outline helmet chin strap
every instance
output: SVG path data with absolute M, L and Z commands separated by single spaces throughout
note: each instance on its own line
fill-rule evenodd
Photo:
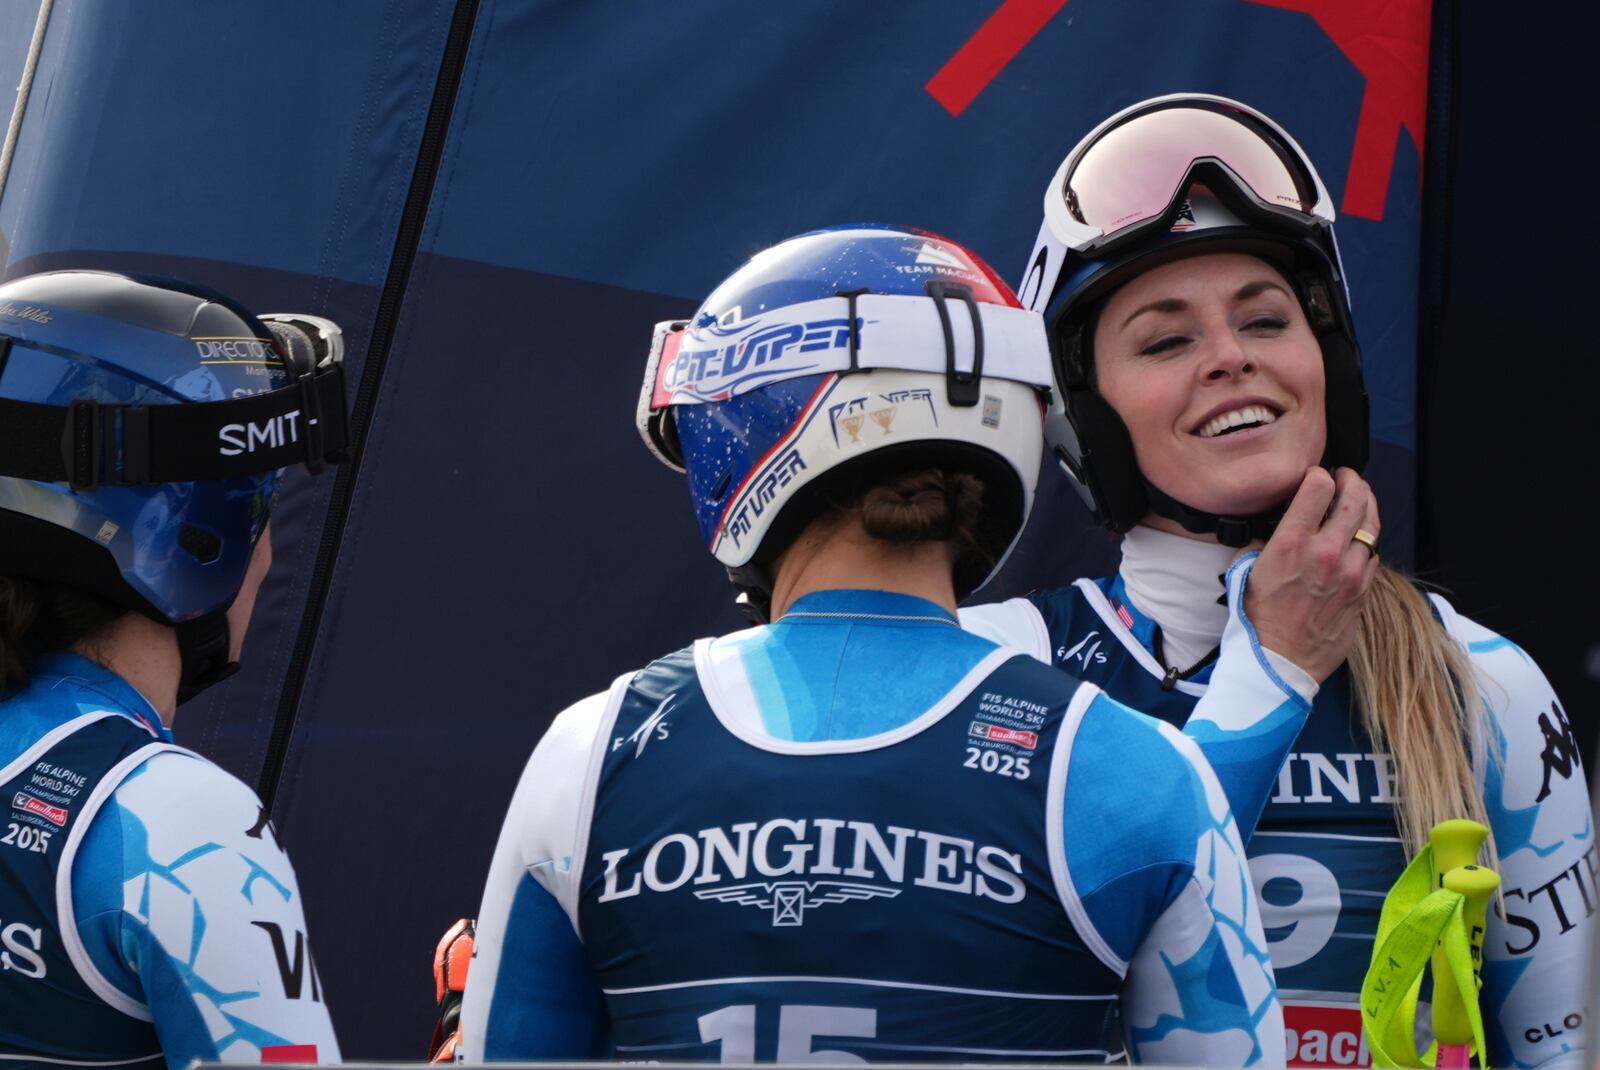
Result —
M 181 661 L 181 675 L 176 702 L 181 705 L 211 686 L 228 678 L 238 671 L 239 663 L 229 659 L 230 635 L 225 609 L 175 625 Z
M 772 579 L 765 567 L 751 563 L 741 566 L 726 568 L 727 575 L 737 591 L 736 606 L 753 625 L 762 625 L 770 623 L 772 592 Z
M 1198 534 L 1214 535 L 1220 544 L 1232 548 L 1241 548 L 1258 539 L 1264 540 L 1270 537 L 1286 509 L 1286 503 L 1254 516 L 1242 517 L 1220 516 L 1195 509 L 1173 498 L 1146 480 L 1144 483 L 1149 509 L 1157 514 L 1175 521 L 1188 531 Z

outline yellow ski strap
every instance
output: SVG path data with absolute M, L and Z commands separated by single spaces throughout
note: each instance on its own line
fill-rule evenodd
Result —
M 1477 997 L 1478 985 L 1473 966 L 1470 942 L 1463 915 L 1465 896 L 1446 889 L 1432 890 L 1432 849 L 1427 847 L 1410 863 L 1383 902 L 1372 961 L 1361 990 L 1362 1019 L 1375 1068 L 1413 1068 L 1433 1066 L 1434 1048 L 1419 1056 L 1415 1041 L 1415 1013 L 1423 970 L 1428 966 L 1436 945 L 1442 944 L 1448 965 L 1460 992 L 1471 996 L 1461 1001 L 1480 1066 L 1486 1064 L 1483 1028 Z

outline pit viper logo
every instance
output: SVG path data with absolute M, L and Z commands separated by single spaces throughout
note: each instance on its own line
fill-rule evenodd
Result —
M 1551 714 L 1541 713 L 1537 720 L 1545 742 L 1541 757 L 1543 764 L 1543 783 L 1535 802 L 1541 802 L 1550 794 L 1552 773 L 1558 774 L 1563 780 L 1570 779 L 1574 765 L 1582 766 L 1580 750 L 1574 738 L 1569 720 L 1557 702 L 1552 702 Z
M 773 927 L 790 927 L 803 925 L 806 910 L 827 904 L 865 900 L 882 897 L 891 898 L 898 896 L 900 890 L 871 885 L 832 881 L 781 881 L 749 883 L 720 889 L 709 889 L 694 892 L 697 898 L 757 907 L 771 910 Z

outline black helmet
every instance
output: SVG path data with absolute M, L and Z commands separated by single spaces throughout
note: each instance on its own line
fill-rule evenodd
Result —
M 1190 507 L 1149 483 L 1139 470 L 1126 425 L 1096 389 L 1092 345 L 1094 320 L 1105 299 L 1123 283 L 1159 264 L 1206 252 L 1247 252 L 1274 264 L 1292 284 L 1323 352 L 1326 382 L 1327 444 L 1323 464 L 1362 470 L 1368 457 L 1368 405 L 1344 276 L 1334 236 L 1332 200 L 1308 157 L 1285 131 L 1262 113 L 1222 96 L 1186 93 L 1154 98 L 1129 107 L 1104 121 L 1066 156 L 1045 194 L 1044 221 L 1018 295 L 1026 306 L 1044 313 L 1051 346 L 1058 397 L 1045 424 L 1048 444 L 1099 522 L 1115 532 L 1126 531 L 1152 511 L 1234 546 L 1271 533 L 1282 509 L 1251 517 L 1223 517 Z

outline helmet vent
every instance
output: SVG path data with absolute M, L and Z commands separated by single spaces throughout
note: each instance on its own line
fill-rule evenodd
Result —
M 221 555 L 221 541 L 218 536 L 199 527 L 189 524 L 181 524 L 178 539 L 179 546 L 201 564 L 208 564 L 214 561 Z

